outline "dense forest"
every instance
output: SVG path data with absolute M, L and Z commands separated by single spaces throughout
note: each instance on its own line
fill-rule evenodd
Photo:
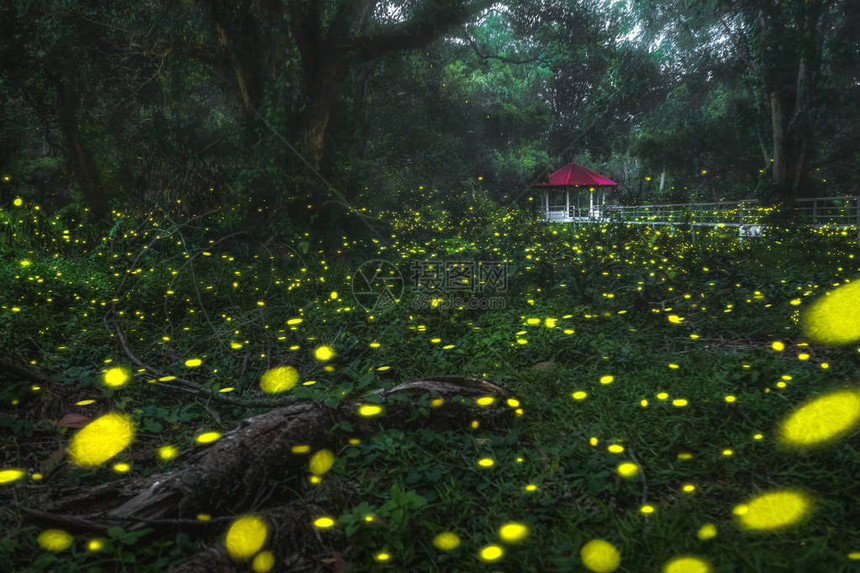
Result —
M 858 489 L 860 402 L 860 3 L 848 0 L 12 0 L 0 4 L 0 523 L 0 571 L 509 572 L 712 572 L 854 571 L 860 558 Z M 577 206 L 546 184 L 551 174 L 572 163 L 600 174 L 607 188 L 576 187 Z
M 376 213 L 400 204 L 456 210 L 463 197 L 483 196 L 506 205 L 522 200 L 526 187 L 566 161 L 578 161 L 616 179 L 624 203 L 857 194 L 857 136 L 860 9 L 848 1 L 526 1 L 241 1 L 208 0 L 175 2 L 12 2 L 2 8 L 0 169 L 8 178 L 1 189 L 3 205 L 18 196 L 52 208 L 85 205 L 95 219 L 108 219 L 112 209 L 163 207 L 180 199 L 187 214 L 229 203 L 242 206 L 237 218 L 286 237 L 324 220 L 341 222 L 344 208 Z

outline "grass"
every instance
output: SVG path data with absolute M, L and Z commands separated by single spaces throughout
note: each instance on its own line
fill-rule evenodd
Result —
M 290 394 L 331 404 L 409 379 L 444 374 L 483 376 L 509 390 L 521 403 L 522 415 L 511 422 L 441 433 L 385 427 L 341 452 L 328 475 L 347 504 L 333 528 L 319 531 L 325 547 L 341 554 L 353 571 L 583 571 L 581 548 L 592 539 L 606 539 L 621 553 L 620 571 L 658 571 L 675 556 L 698 555 L 715 571 L 854 571 L 858 566 L 860 509 L 857 505 L 858 444 L 856 431 L 826 446 L 799 451 L 783 447 L 776 438 L 779 423 L 810 398 L 858 383 L 860 348 L 823 346 L 805 339 L 798 319 L 814 299 L 860 273 L 860 251 L 841 233 L 772 230 L 767 239 L 740 244 L 727 229 L 693 237 L 664 230 L 533 225 L 525 217 L 479 212 L 430 236 L 395 213 L 390 222 L 397 236 L 383 241 L 350 241 L 330 255 L 285 245 L 249 243 L 219 227 L 217 219 L 172 224 L 169 219 L 122 218 L 104 241 L 68 219 L 50 217 L 26 205 L 3 213 L 6 230 L 2 246 L 0 344 L 6 354 L 43 371 L 62 384 L 38 389 L 15 378 L 6 381 L 2 395 L 0 468 L 25 468 L 28 477 L 3 487 L 0 569 L 7 571 L 160 571 L 218 538 L 189 531 L 155 543 L 117 530 L 101 552 L 89 552 L 81 535 L 66 552 L 47 552 L 36 543 L 40 531 L 19 513 L 36 487 L 90 486 L 115 478 L 112 461 L 129 461 L 133 477 L 171 468 L 155 454 L 164 443 L 187 449 L 201 431 L 225 431 L 254 410 L 179 394 L 139 369 L 119 345 L 111 325 L 120 325 L 134 354 L 147 365 L 236 397 L 259 398 L 259 376 L 274 365 L 291 364 L 299 370 L 302 382 Z M 507 261 L 507 288 L 485 293 L 505 302 L 501 310 L 412 307 L 410 265 L 426 261 Z M 75 430 L 53 424 L 69 411 L 91 416 L 112 411 L 128 413 L 139 428 L 133 445 L 104 467 L 86 471 L 67 464 L 61 450 Z M 739 526 L 733 510 L 758 494 L 795 487 L 815 501 L 805 518 L 779 531 L 754 533 Z M 391 260 L 403 273 L 407 296 L 386 311 L 364 311 L 351 296 L 352 275 L 369 259 Z M 103 370 L 119 364 L 135 372 L 131 384 L 113 389 L 102 384 Z M 526 525 L 529 534 L 516 544 L 499 541 L 499 528 L 510 521 Z M 462 543 L 450 552 L 435 548 L 432 540 L 442 532 L 456 532 Z M 479 558 L 482 547 L 500 545 L 504 555 L 490 564 Z M 313 358 L 318 346 L 331 345 L 337 356 L 324 363 Z M 622 461 L 638 465 L 638 476 L 627 479 L 617 474 Z M 697 534 L 704 524 L 714 524 L 717 536 L 703 540 Z M 202 359 L 199 367 L 184 366 L 190 358 Z

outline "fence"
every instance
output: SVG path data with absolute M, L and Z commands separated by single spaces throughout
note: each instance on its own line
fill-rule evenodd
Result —
M 548 209 L 542 214 L 545 221 L 584 223 L 614 223 L 656 225 L 719 227 L 738 227 L 742 235 L 760 235 L 763 222 L 773 207 L 761 206 L 757 199 L 741 201 L 639 205 L 635 206 L 603 205 L 591 210 L 556 210 Z M 819 228 L 830 228 L 856 231 L 860 242 L 860 196 L 842 196 L 840 197 L 802 198 L 796 200 L 794 218 L 799 224 Z

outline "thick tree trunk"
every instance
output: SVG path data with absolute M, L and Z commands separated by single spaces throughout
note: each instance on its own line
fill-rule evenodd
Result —
M 324 70 L 319 70 L 319 77 L 310 81 L 306 89 L 307 93 L 306 98 L 307 106 L 304 113 L 305 117 L 302 136 L 302 149 L 308 162 L 313 169 L 319 171 L 323 162 L 326 145 L 326 131 L 345 76 L 345 66 L 342 60 L 335 62 L 326 62 Z
M 262 94 L 261 66 L 260 61 L 262 52 L 260 45 L 262 37 L 253 12 L 253 3 L 249 0 L 243 0 L 238 7 L 232 2 L 224 2 L 224 0 L 206 0 L 205 4 L 209 11 L 214 22 L 219 42 L 229 58 L 230 68 L 234 77 L 237 93 L 241 101 L 246 118 L 252 119 L 257 112 Z
M 79 186 L 92 215 L 97 220 L 108 220 L 109 208 L 108 198 L 102 184 L 93 158 L 80 133 L 77 117 L 79 96 L 73 87 L 68 84 L 66 80 L 56 77 L 54 81 L 57 92 L 57 105 L 58 121 L 62 130 L 66 149 L 66 157 L 71 172 Z

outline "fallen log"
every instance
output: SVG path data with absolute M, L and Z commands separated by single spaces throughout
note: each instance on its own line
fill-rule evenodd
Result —
M 163 531 L 193 523 L 205 526 L 196 519 L 200 513 L 210 514 L 220 527 L 233 516 L 254 512 L 275 524 L 271 541 L 277 546 L 279 563 L 292 559 L 301 570 L 299 563 L 308 561 L 297 545 L 304 538 L 296 528 L 309 530 L 308 504 L 320 488 L 308 488 L 307 454 L 294 453 L 294 446 L 308 446 L 310 452 L 326 449 L 337 451 L 348 443 L 349 438 L 376 432 L 382 427 L 406 430 L 422 427 L 440 431 L 465 428 L 477 416 L 487 421 L 511 414 L 517 402 L 505 402 L 506 391 L 485 380 L 459 376 L 448 376 L 407 382 L 387 390 L 377 390 L 368 398 L 343 402 L 336 409 L 311 401 L 295 403 L 249 418 L 211 444 L 196 446 L 178 456 L 176 468 L 164 474 L 131 480 L 119 480 L 41 507 L 38 511 L 21 509 L 34 522 L 61 527 L 78 532 L 103 532 L 112 526 L 121 526 L 126 532 L 148 528 Z M 178 571 L 212 570 L 232 570 L 232 561 L 221 546 L 206 551 L 179 567 Z M 279 491 L 302 492 L 291 499 L 274 493 L 271 483 L 279 483 Z M 349 422 L 353 430 L 350 434 L 333 429 L 340 422 Z M 308 514 L 296 521 L 298 514 Z

